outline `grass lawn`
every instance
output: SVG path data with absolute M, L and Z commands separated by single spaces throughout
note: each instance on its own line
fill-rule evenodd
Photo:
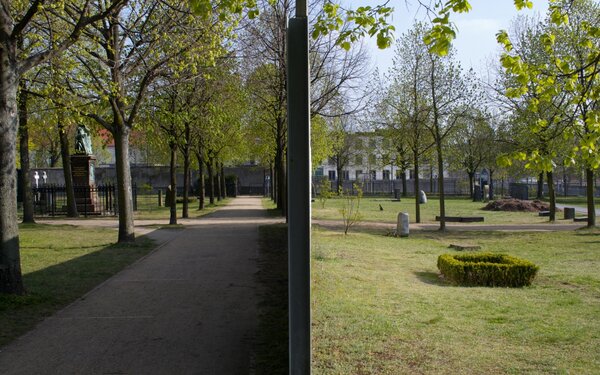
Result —
M 587 205 L 587 198 L 585 197 L 563 197 L 557 196 L 556 199 L 557 203 L 562 204 L 569 205 L 573 205 L 582 207 L 586 207 Z M 596 197 L 594 200 L 597 209 L 600 205 L 600 198 Z M 546 196 L 545 198 L 546 202 L 548 199 Z
M 78 298 L 108 278 L 136 260 L 149 253 L 154 246 L 151 240 L 141 237 L 133 245 L 116 245 L 110 241 L 116 237 L 114 229 L 81 227 L 66 225 L 20 225 L 21 260 L 24 283 L 28 293 L 24 296 L 0 295 L 0 346 L 5 344 L 34 327 L 40 321 Z
M 469 198 L 446 198 L 446 216 L 484 216 L 484 223 L 491 224 L 523 224 L 544 223 L 549 220 L 543 217 L 539 217 L 537 213 L 525 212 L 509 212 L 487 211 L 481 209 L 487 203 L 479 202 L 473 202 Z M 400 202 L 396 202 L 389 198 L 380 197 L 376 198 L 369 197 L 361 199 L 360 211 L 363 217 L 363 221 L 384 222 L 396 222 L 398 212 L 408 212 L 411 223 L 415 221 L 415 203 L 414 198 L 402 198 Z M 343 199 L 333 198 L 326 201 L 325 208 L 321 208 L 321 203 L 317 200 L 312 203 L 312 214 L 314 219 L 322 219 L 341 220 L 342 216 L 339 211 L 342 206 Z M 427 203 L 420 206 L 422 223 L 435 223 L 435 216 L 439 215 L 439 202 L 437 198 L 429 199 Z M 381 212 L 379 205 L 383 208 Z
M 134 219 L 139 220 L 158 220 L 163 219 L 168 220 L 170 215 L 170 207 L 158 206 L 158 195 L 154 194 L 155 195 L 138 195 L 138 202 L 137 211 L 134 212 Z M 210 204 L 207 196 L 205 200 L 205 206 L 203 210 L 199 211 L 198 208 L 198 201 L 195 197 L 193 201 L 189 202 L 189 214 L 190 218 L 197 218 L 213 212 L 218 208 L 228 204 L 232 199 L 226 198 L 220 201 L 215 200 L 215 204 Z M 177 217 L 181 219 L 183 203 L 177 203 Z M 164 203 L 164 195 L 163 197 L 163 205 Z
M 600 231 L 506 233 L 502 232 L 479 232 L 440 234 L 436 232 L 420 232 L 403 239 L 363 233 L 352 233 L 345 237 L 342 233 L 315 229 L 313 233 L 313 368 L 315 374 L 577 374 L 600 374 Z M 436 263 L 438 255 L 452 251 L 447 247 L 451 243 L 469 243 L 481 245 L 484 251 L 503 252 L 530 260 L 541 268 L 531 287 L 513 289 L 451 286 L 439 279 Z

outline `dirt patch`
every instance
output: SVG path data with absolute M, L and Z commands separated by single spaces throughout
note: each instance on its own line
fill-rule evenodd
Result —
M 482 210 L 497 211 L 526 212 L 532 212 L 545 211 L 549 210 L 549 204 L 538 200 L 529 201 L 531 200 L 504 199 L 489 202 Z

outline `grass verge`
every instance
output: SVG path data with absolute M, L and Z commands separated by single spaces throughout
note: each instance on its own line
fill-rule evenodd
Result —
M 313 373 L 318 374 L 589 374 L 600 374 L 600 292 L 600 230 L 547 233 L 470 232 L 441 234 L 436 232 L 420 232 L 403 239 L 363 233 L 353 233 L 349 235 L 317 229 L 313 231 L 312 278 L 313 296 Z M 532 261 L 541 268 L 531 287 L 516 288 L 457 287 L 440 280 L 435 261 L 440 254 L 450 252 L 448 244 L 466 242 L 481 245 L 484 252 L 506 253 Z
M 168 220 L 170 215 L 170 207 L 158 206 L 158 195 L 138 195 L 138 210 L 134 212 L 134 219 L 139 220 Z M 203 210 L 198 210 L 198 200 L 189 203 L 189 214 L 190 218 L 197 218 L 212 213 L 217 209 L 231 202 L 231 198 L 226 198 L 220 201 L 215 200 L 214 204 L 208 203 L 208 198 L 205 199 L 205 206 Z M 183 203 L 177 203 L 177 217 L 181 218 Z
M 280 209 L 277 209 L 276 203 L 272 200 L 269 198 L 263 198 L 261 202 L 262 202 L 263 209 L 264 208 L 265 208 L 269 217 L 277 217 L 282 216 L 282 213 Z
M 531 224 L 548 222 L 548 218 L 539 217 L 537 213 L 527 212 L 508 212 L 486 211 L 481 209 L 488 203 L 474 202 L 468 198 L 454 197 L 447 197 L 445 201 L 446 205 L 446 216 L 479 216 L 484 217 L 484 224 Z M 368 197 L 362 199 L 360 205 L 360 211 L 362 215 L 362 221 L 396 223 L 398 212 L 407 212 L 412 223 L 415 219 L 415 203 L 414 198 L 402 198 L 400 202 L 394 201 L 390 198 L 379 197 L 379 198 Z M 326 201 L 325 208 L 322 208 L 318 201 L 313 203 L 312 214 L 314 219 L 341 220 L 340 210 L 342 206 L 343 199 L 333 198 Z M 439 199 L 428 197 L 428 203 L 420 205 L 421 223 L 435 223 L 435 216 L 439 215 Z
M 0 295 L 0 346 L 4 345 L 33 328 L 39 322 L 75 300 L 108 278 L 151 251 L 154 246 L 151 240 L 141 237 L 134 244 L 126 245 L 113 244 L 110 240 L 115 237 L 115 229 L 101 228 L 79 227 L 67 225 L 35 225 L 20 225 L 21 260 L 23 276 L 27 294 L 23 296 Z
M 283 224 L 259 226 L 260 243 L 259 268 L 257 278 L 261 287 L 261 296 L 259 306 L 259 325 L 256 346 L 256 375 L 275 375 L 288 373 L 288 312 L 287 241 L 287 225 Z

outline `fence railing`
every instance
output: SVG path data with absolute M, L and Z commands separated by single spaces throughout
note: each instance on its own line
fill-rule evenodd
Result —
M 92 187 L 88 186 L 75 186 L 74 189 L 75 200 L 79 216 L 113 216 L 118 214 L 118 203 L 116 186 L 112 184 L 106 184 Z M 49 185 L 32 189 L 34 205 L 34 215 L 39 216 L 59 216 L 67 214 L 67 192 L 65 186 L 57 185 Z M 132 188 L 134 208 L 135 209 L 137 205 L 137 190 L 134 184 Z

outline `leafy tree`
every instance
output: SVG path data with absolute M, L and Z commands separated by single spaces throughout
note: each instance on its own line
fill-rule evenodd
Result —
M 469 111 L 468 115 L 461 118 L 458 123 L 455 130 L 448 140 L 447 147 L 449 165 L 457 169 L 465 171 L 469 180 L 469 191 L 472 198 L 474 190 L 474 181 L 475 173 L 482 167 L 490 164 L 490 160 L 495 161 L 495 157 L 492 153 L 496 141 L 494 131 L 489 121 L 489 117 L 479 110 L 475 109 Z
M 440 201 L 440 230 L 445 230 L 445 200 L 444 177 L 444 158 L 443 153 L 445 140 L 455 128 L 461 118 L 465 117 L 472 103 L 474 97 L 473 86 L 469 76 L 463 76 L 460 66 L 454 62 L 452 52 L 443 58 L 430 52 L 426 63 L 427 75 L 426 82 L 429 93 L 428 98 L 431 110 L 430 115 L 430 121 L 425 122 L 425 126 L 428 128 L 435 143 Z
M 567 118 L 570 123 L 564 134 L 577 140 L 571 160 L 579 159 L 585 165 L 587 185 L 588 226 L 595 226 L 594 185 L 594 171 L 600 167 L 600 157 L 595 151 L 600 145 L 600 138 L 598 110 L 598 79 L 600 71 L 600 29 L 597 25 L 597 21 L 600 17 L 600 7 L 594 2 L 585 0 L 567 1 L 551 1 L 545 27 L 536 36 L 536 42 L 543 51 L 544 59 L 528 59 L 518 54 L 515 44 L 506 31 L 498 32 L 497 39 L 505 51 L 500 60 L 506 72 L 515 82 L 506 92 L 507 96 L 513 98 L 522 98 L 533 112 L 546 110 L 566 96 L 565 114 L 557 114 L 555 122 L 560 122 Z M 528 159 L 530 165 L 540 165 L 545 171 L 552 171 L 552 159 L 539 151 L 521 157 Z M 547 128 L 552 128 L 552 123 L 543 118 L 529 124 L 532 132 L 545 133 Z
M 378 106 L 385 115 L 381 122 L 387 130 L 388 134 L 393 134 L 393 139 L 402 140 L 411 151 L 415 194 L 417 198 L 420 190 L 420 160 L 435 145 L 431 134 L 425 126 L 431 115 L 431 109 L 425 84 L 427 78 L 425 67 L 429 53 L 422 40 L 425 32 L 425 25 L 417 23 L 411 30 L 401 36 L 398 40 L 392 67 L 389 73 L 390 86 L 382 89 L 385 93 Z M 415 222 L 420 223 L 420 207 L 418 199 L 415 199 Z
M 118 6 L 122 6 L 125 0 L 112 0 L 103 10 L 93 6 L 90 1 L 54 2 L 46 5 L 43 0 L 27 1 L 10 1 L 2 0 L 0 6 L 0 57 L 0 149 L 0 223 L 0 292 L 22 294 L 24 290 L 21 276 L 16 199 L 16 146 L 18 123 L 17 93 L 21 77 L 31 69 L 61 54 L 77 41 L 87 26 L 112 14 Z M 40 30 L 46 30 L 40 35 Z

